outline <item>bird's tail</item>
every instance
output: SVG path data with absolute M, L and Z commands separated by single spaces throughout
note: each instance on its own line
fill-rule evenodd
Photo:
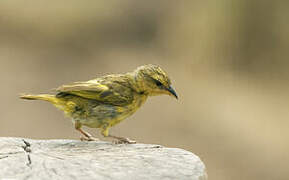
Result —
M 53 104 L 57 104 L 58 103 L 58 99 L 54 96 L 56 95 L 44 94 L 41 94 L 37 95 L 20 95 L 21 100 L 22 99 L 31 100 L 42 100 L 47 101 Z

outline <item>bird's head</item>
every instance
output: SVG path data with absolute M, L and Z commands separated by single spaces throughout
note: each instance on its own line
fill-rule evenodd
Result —
M 144 92 L 151 96 L 166 94 L 178 98 L 178 97 L 174 89 L 172 88 L 170 79 L 169 78 L 165 72 L 159 66 L 150 64 L 148 65 L 140 66 L 134 71 L 135 77 L 136 82 L 139 90 Z

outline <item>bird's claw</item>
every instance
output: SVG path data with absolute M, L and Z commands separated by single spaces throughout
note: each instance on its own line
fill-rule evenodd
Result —
M 89 137 L 80 137 L 80 140 L 83 141 L 99 141 L 99 139 L 91 136 Z
M 116 144 L 136 144 L 136 141 L 132 140 L 131 140 L 128 138 L 121 138 L 119 139 L 118 139 L 112 143 Z

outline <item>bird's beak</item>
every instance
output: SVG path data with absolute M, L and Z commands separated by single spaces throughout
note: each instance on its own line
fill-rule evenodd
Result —
M 167 91 L 177 99 L 178 99 L 178 97 L 175 91 L 172 87 L 173 86 L 169 86 L 169 88 L 167 88 Z

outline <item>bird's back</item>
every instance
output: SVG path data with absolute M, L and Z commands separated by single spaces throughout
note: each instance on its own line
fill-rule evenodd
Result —
M 102 103 L 120 106 L 124 106 L 131 103 L 134 99 L 134 93 L 136 93 L 133 87 L 133 77 L 126 74 L 119 74 L 115 75 L 109 75 L 105 76 L 95 79 L 83 82 L 76 82 L 71 84 L 60 86 L 57 90 L 58 92 L 57 97 L 62 97 L 68 94 L 78 96 L 83 98 L 96 100 Z

